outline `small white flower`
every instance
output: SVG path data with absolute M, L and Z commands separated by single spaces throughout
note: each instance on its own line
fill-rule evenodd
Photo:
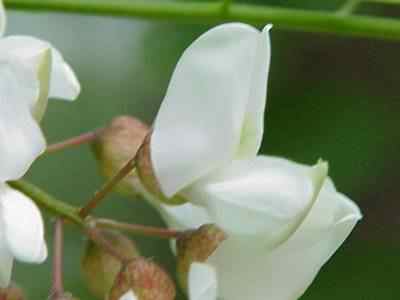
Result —
M 20 261 L 30 263 L 41 263 L 47 258 L 47 249 L 44 237 L 44 226 L 41 214 L 39 210 L 31 200 L 23 194 L 11 188 L 5 184 L 0 184 L 0 287 L 6 287 L 9 283 L 12 271 L 12 267 L 14 258 Z
M 215 223 L 228 233 L 228 238 L 206 262 L 215 267 L 218 279 L 218 297 L 231 300 L 247 299 L 254 300 L 294 300 L 299 298 L 310 284 L 320 269 L 347 237 L 361 216 L 359 209 L 351 200 L 338 192 L 327 175 L 328 163 L 320 162 L 313 167 L 299 164 L 285 159 L 257 154 L 262 140 L 265 103 L 270 56 L 269 25 L 261 32 L 248 25 L 233 23 L 218 26 L 205 33 L 186 50 L 176 66 L 166 95 L 156 119 L 150 143 L 150 156 L 154 172 L 163 193 L 168 197 L 179 194 L 191 202 L 178 206 L 159 205 L 160 211 L 170 226 L 186 229 L 193 228 L 205 223 Z
M 42 263 L 47 256 L 47 250 L 44 238 L 44 229 L 43 222 L 40 212 L 32 200 L 10 187 L 4 182 L 17 179 L 24 175 L 34 160 L 45 150 L 46 142 L 39 125 L 47 106 L 48 97 L 62 98 L 72 100 L 76 98 L 80 91 L 80 86 L 73 72 L 63 59 L 60 53 L 47 42 L 29 36 L 3 36 L 5 25 L 5 13 L 3 5 L 0 0 L 0 167 L 0 287 L 5 287 L 9 283 L 14 258 L 21 261 L 31 263 Z
M 3 36 L 5 25 L 5 14 L 3 5 L 0 1 L 0 60 L 0 163 L 1 167 L 0 174 L 0 181 L 4 181 L 19 178 L 25 173 L 31 164 L 45 149 L 46 143 L 38 124 L 46 110 L 48 97 L 62 98 L 72 100 L 76 98 L 80 91 L 80 86 L 72 70 L 63 59 L 60 53 L 47 42 L 28 36 Z

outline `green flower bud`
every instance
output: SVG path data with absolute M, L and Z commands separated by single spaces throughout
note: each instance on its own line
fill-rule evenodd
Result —
M 142 144 L 144 139 L 149 131 L 148 126 L 137 119 L 129 116 L 118 116 L 112 120 L 110 124 L 99 133 L 99 136 L 92 145 L 93 151 L 97 159 L 102 175 L 109 178 L 116 174 L 129 160 L 133 158 Z M 126 176 L 117 186 L 117 191 L 124 194 L 129 195 L 135 194 L 134 188 L 131 183 L 137 178 L 133 170 L 130 175 Z
M 138 152 L 137 159 L 137 169 L 139 177 L 142 183 L 148 191 L 154 195 L 157 199 L 164 203 L 172 205 L 180 205 L 188 201 L 180 195 L 176 195 L 170 198 L 166 197 L 162 192 L 160 188 L 159 184 L 156 178 L 152 164 L 150 146 L 151 132 L 146 137 Z
M 118 273 L 121 269 L 122 265 L 116 258 L 92 241 L 88 239 L 86 247 L 86 250 L 81 262 L 82 272 L 87 282 L 89 290 L 99 299 L 103 299 L 107 295 L 113 284 Z M 129 239 L 120 233 L 108 230 L 102 231 L 104 237 L 116 251 L 122 254 L 128 258 L 134 258 L 140 255 L 134 243 Z
M 19 287 L 14 283 L 10 283 L 9 287 L 0 289 L 0 299 L 3 300 L 22 300 L 26 299 L 24 293 L 20 287 Z
M 176 292 L 174 282 L 166 272 L 152 260 L 142 257 L 138 257 L 130 262 L 122 268 L 121 272 L 119 273 L 111 290 L 109 295 L 108 300 L 119 300 L 124 295 L 130 291 L 132 291 L 138 300 L 171 300 L 175 299 Z
M 187 291 L 187 281 L 190 265 L 195 262 L 206 262 L 206 261 L 218 247 L 227 237 L 225 233 L 220 228 L 213 224 L 204 224 L 196 230 L 187 231 L 176 241 L 177 257 L 177 275 L 179 283 L 184 290 Z

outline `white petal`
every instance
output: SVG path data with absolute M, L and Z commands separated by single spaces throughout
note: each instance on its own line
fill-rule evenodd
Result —
M 187 190 L 187 195 L 191 202 L 196 202 L 205 205 L 216 223 L 231 236 L 241 235 L 250 238 L 263 236 L 263 246 L 275 247 L 287 239 L 303 220 L 311 208 L 326 176 L 326 164 L 320 164 L 313 168 L 275 157 L 260 156 L 252 160 L 234 161 L 231 166 L 207 178 L 205 182 L 200 181 Z M 314 173 L 318 173 L 319 177 L 314 178 Z
M 0 216 L 4 232 L 5 241 L 10 251 L 17 260 L 30 263 L 41 263 L 47 258 L 47 251 L 44 245 L 44 226 L 42 217 L 40 211 L 32 201 L 22 193 L 7 186 L 4 186 L 0 192 Z
M 118 299 L 120 300 L 138 300 L 138 299 L 132 290 L 130 290 L 127 292 Z
M 272 27 L 272 25 L 267 25 L 259 36 L 257 45 L 257 49 L 254 61 L 254 68 L 251 79 L 251 87 L 249 100 L 241 134 L 240 145 L 236 155 L 236 159 L 248 159 L 254 157 L 258 152 L 261 145 L 264 132 L 264 115 L 266 104 L 267 85 L 271 56 L 271 49 L 269 31 Z
M 192 263 L 190 267 L 188 281 L 189 296 L 189 300 L 217 300 L 217 281 L 215 269 L 209 265 L 201 263 Z
M 242 241 L 231 239 L 226 240 L 208 261 L 216 267 L 218 273 L 219 295 L 223 299 L 238 300 L 246 299 L 259 300 L 271 299 L 276 300 L 297 300 L 304 292 L 311 283 L 321 268 L 348 236 L 356 223 L 361 217 L 360 211 L 356 205 L 344 196 L 327 187 L 330 182 L 326 182 L 322 192 L 309 214 L 299 228 L 289 240 L 271 252 L 254 246 L 247 240 Z M 259 238 L 252 243 L 259 243 Z
M 31 164 L 45 149 L 45 140 L 37 123 L 34 119 L 30 111 L 30 105 L 39 96 L 39 84 L 36 73 L 22 62 L 17 60 L 9 59 L 8 61 L 0 64 L 0 163 L 1 167 L 0 174 L 0 181 L 16 179 L 22 176 L 27 170 Z
M 160 213 L 168 225 L 170 227 L 175 228 L 181 230 L 191 229 L 196 228 L 206 223 L 212 222 L 212 220 L 205 208 L 189 203 L 184 204 L 175 206 L 160 204 L 159 209 Z
M 0 0 L 0 37 L 3 36 L 6 28 L 6 14 L 3 2 L 4 1 Z
M 251 88 L 251 77 L 253 70 L 253 63 L 260 35 L 259 31 L 250 26 L 238 23 L 231 23 L 218 26 L 203 34 L 184 52 L 175 69 L 165 97 L 161 106 L 154 125 L 154 130 L 151 142 L 151 156 L 154 169 L 162 190 L 167 196 L 171 196 L 187 185 L 216 168 L 231 160 L 234 156 L 240 143 L 241 133 Z
M 13 257 L 6 244 L 5 238 L 4 236 L 3 229 L 0 225 L 0 288 L 4 288 L 8 286 L 10 282 L 12 272 L 13 262 Z
M 60 98 L 68 100 L 72 100 L 76 99 L 80 92 L 80 86 L 78 81 L 70 66 L 65 62 L 60 52 L 49 43 L 29 36 L 9 36 L 1 40 L 0 47 L 0 55 L 8 55 L 12 54 L 22 58 L 28 58 L 35 55 L 44 48 L 51 48 L 53 61 L 52 65 L 49 97 Z

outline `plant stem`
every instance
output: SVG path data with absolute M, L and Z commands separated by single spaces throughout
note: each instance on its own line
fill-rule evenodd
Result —
M 39 206 L 44 208 L 55 215 L 60 216 L 80 226 L 84 225 L 83 221 L 78 214 L 79 210 L 75 207 L 65 203 L 59 200 L 42 190 L 36 186 L 26 181 L 22 180 L 8 182 L 9 185 L 25 194 L 29 197 Z
M 118 183 L 134 169 L 135 165 L 135 161 L 136 155 L 132 159 L 127 162 L 112 178 L 103 185 L 99 191 L 97 191 L 84 207 L 80 210 L 79 215 L 83 219 L 89 215 L 92 210 L 98 206 L 101 201 L 105 198 L 107 194 L 109 194 Z
M 58 143 L 55 143 L 48 146 L 46 150 L 46 153 L 51 153 L 66 149 L 67 148 L 75 147 L 84 144 L 88 143 L 95 140 L 103 129 L 101 128 L 102 129 L 97 129 L 71 138 Z
M 389 4 L 400 5 L 400 0 L 364 0 L 364 2 L 369 2 L 371 3 L 376 2 L 374 3 Z
M 226 14 L 230 8 L 231 4 L 232 4 L 232 0 L 222 0 L 221 8 L 221 12 L 222 14 Z
M 338 14 L 343 16 L 352 14 L 354 11 L 363 0 L 347 0 L 342 7 L 338 10 Z
M 388 39 L 400 39 L 400 21 L 381 17 L 342 15 L 332 12 L 315 11 L 267 6 L 233 3 L 229 5 L 229 9 L 225 11 L 221 10 L 221 1 L 205 2 L 195 2 L 191 1 L 179 2 L 172 1 L 124 0 L 115 1 L 101 0 L 5 0 L 6 7 L 14 9 L 33 10 L 45 10 L 63 12 L 71 12 L 84 14 L 132 17 L 158 20 L 179 21 L 191 23 L 215 23 L 231 21 L 238 21 L 258 25 L 263 25 L 267 23 L 272 23 L 278 28 L 311 32 L 329 33 L 347 36 L 355 36 Z
M 54 251 L 53 256 L 53 274 L 52 299 L 57 299 L 62 296 L 64 292 L 63 281 L 63 248 L 64 244 L 63 229 L 63 222 L 62 218 L 57 218 L 54 229 L 54 242 L 53 240 L 54 245 L 53 247 Z
M 121 230 L 135 234 L 145 235 L 146 236 L 150 236 L 167 239 L 174 239 L 180 237 L 183 231 L 181 231 L 170 229 L 154 227 L 142 225 L 125 223 L 107 219 L 95 219 L 96 227 L 103 228 L 107 228 Z

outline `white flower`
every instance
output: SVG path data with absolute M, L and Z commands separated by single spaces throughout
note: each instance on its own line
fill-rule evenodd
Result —
M 17 179 L 24 175 L 32 163 L 45 149 L 46 143 L 39 125 L 47 106 L 48 97 L 62 98 L 72 100 L 76 98 L 80 91 L 80 86 L 73 72 L 63 59 L 60 53 L 47 42 L 26 36 L 3 36 L 5 25 L 5 14 L 3 5 L 0 1 L 0 167 L 0 287 L 6 287 L 9 282 L 14 258 L 24 262 L 41 263 L 47 256 L 47 250 L 44 238 L 44 230 L 43 221 L 39 210 L 31 200 L 21 193 L 9 187 L 5 182 Z
M 33 161 L 44 151 L 46 146 L 44 137 L 38 125 L 46 109 L 48 96 L 72 100 L 76 98 L 80 91 L 80 86 L 72 70 L 63 59 L 60 53 L 47 42 L 28 36 L 3 36 L 5 24 L 5 15 L 3 5 L 0 3 L 0 57 L 0 163 L 1 167 L 0 182 L 21 177 L 27 170 Z
M 218 297 L 231 300 L 241 299 L 262 300 L 295 300 L 302 295 L 323 265 L 343 242 L 361 216 L 359 209 L 353 202 L 336 190 L 331 180 L 327 176 L 328 166 L 323 161 L 311 167 L 280 158 L 257 155 L 262 140 L 267 80 L 270 61 L 269 25 L 261 32 L 248 25 L 234 23 L 216 26 L 196 40 L 185 52 L 176 66 L 165 98 L 156 119 L 150 143 L 150 156 L 155 176 L 163 193 L 168 197 L 178 194 L 191 202 L 180 206 L 159 205 L 162 214 L 171 226 L 185 229 L 193 228 L 205 223 L 215 223 L 228 233 L 228 238 L 206 262 L 215 267 L 218 279 Z
M 11 188 L 5 184 L 0 184 L 0 287 L 5 287 L 9 284 L 14 258 L 27 263 L 41 263 L 47 258 L 47 249 L 44 237 L 44 226 L 40 211 L 32 201 L 22 193 Z

